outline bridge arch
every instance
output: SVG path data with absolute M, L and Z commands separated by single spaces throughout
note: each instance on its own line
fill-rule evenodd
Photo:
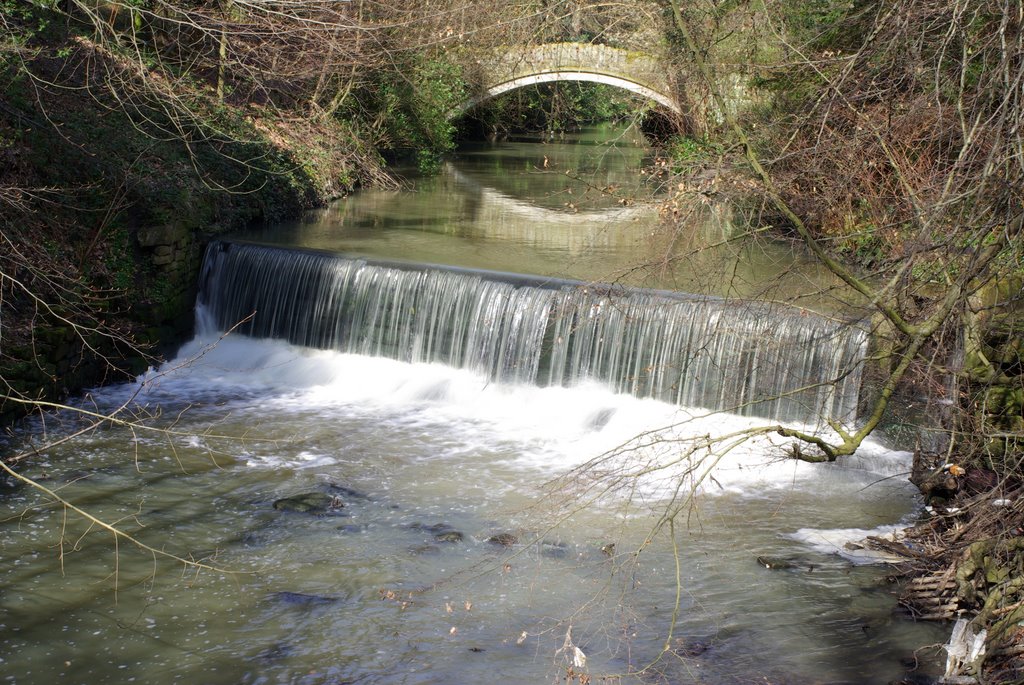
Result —
M 465 102 L 452 113 L 453 118 L 460 115 L 486 101 L 510 91 L 527 86 L 553 82 L 570 81 L 583 81 L 604 84 L 620 88 L 657 103 L 677 115 L 682 115 L 683 111 L 673 99 L 646 86 L 620 76 L 576 70 L 566 70 L 540 73 L 521 76 L 489 87 L 483 93 L 471 98 Z
M 493 51 L 474 58 L 473 70 L 477 84 L 476 93 L 449 114 L 450 118 L 456 118 L 476 106 L 504 93 L 527 86 L 560 81 L 584 81 L 605 84 L 626 90 L 658 104 L 677 116 L 685 114 L 673 94 L 666 62 L 653 55 L 597 44 L 575 43 L 555 43 L 532 46 L 521 46 Z

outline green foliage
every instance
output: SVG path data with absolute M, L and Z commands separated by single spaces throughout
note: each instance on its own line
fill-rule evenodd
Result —
M 127 230 L 122 227 L 117 227 L 108 238 L 107 248 L 104 258 L 104 264 L 109 276 L 111 287 L 120 292 L 126 291 L 133 285 L 136 269 L 136 263 Z
M 4 18 L 4 30 L 0 35 L 0 65 L 8 58 L 8 52 L 29 46 L 39 39 L 49 37 L 63 31 L 63 22 L 58 21 L 58 0 L 0 0 L 0 13 Z
M 377 143 L 384 149 L 402 152 L 412 152 L 422 172 L 433 172 L 439 165 L 441 156 L 454 147 L 455 128 L 449 118 L 449 113 L 465 100 L 467 89 L 459 66 L 441 57 L 429 57 L 420 54 L 412 56 L 405 68 L 379 73 L 376 81 L 359 100 L 360 107 L 375 115 Z
M 786 16 L 790 30 L 803 31 L 816 31 L 833 24 L 843 17 L 853 3 L 847 2 L 835 2 L 831 0 L 784 0 L 781 5 Z
M 788 33 L 799 40 L 820 49 L 828 48 L 838 40 L 843 40 L 843 34 L 839 27 L 855 4 L 851 1 L 837 2 L 831 0 L 783 0 L 780 5 Z
M 886 246 L 884 242 L 877 234 L 873 226 L 868 226 L 863 230 L 854 234 L 848 238 L 845 251 L 851 253 L 856 263 L 864 268 L 873 266 L 886 256 Z
M 958 265 L 954 264 L 949 265 L 934 261 L 915 261 L 911 268 L 911 276 L 916 283 L 923 284 L 941 284 L 945 282 L 945 278 L 955 278 L 958 274 L 959 270 Z
M 724 149 L 721 143 L 704 138 L 700 139 L 681 135 L 673 138 L 668 142 L 667 151 L 673 163 L 674 171 L 679 173 L 693 164 L 711 160 L 721 155 Z
M 57 4 L 55 0 L 0 0 L 0 11 L 8 21 L 18 22 L 22 28 L 27 28 L 42 31 L 52 18 L 52 13 Z
M 171 301 L 176 293 L 178 286 L 170 280 L 166 274 L 160 274 L 155 276 L 151 276 L 148 289 L 150 298 L 153 302 L 160 303 L 165 303 Z
M 496 128 L 511 131 L 549 131 L 554 132 L 572 130 L 584 125 L 627 120 L 633 117 L 642 107 L 634 96 L 618 88 L 602 84 L 586 82 L 555 82 L 521 88 L 494 99 L 469 114 L 472 118 L 484 123 L 487 128 Z
M 576 82 L 570 92 L 574 113 L 578 123 L 587 124 L 624 121 L 634 116 L 639 108 L 637 99 L 624 90 L 603 84 L 584 82 Z

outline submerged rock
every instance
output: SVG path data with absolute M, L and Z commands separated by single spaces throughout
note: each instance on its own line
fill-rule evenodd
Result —
M 22 487 L 23 483 L 12 477 L 4 475 L 5 476 L 0 476 L 0 490 L 15 490 Z
M 333 604 L 340 600 L 335 597 L 286 591 L 270 592 L 270 598 L 283 604 L 297 606 L 309 606 Z
M 431 534 L 434 541 L 444 543 L 457 543 L 463 541 L 465 536 L 450 525 L 445 523 L 438 523 L 429 525 L 417 522 L 405 526 L 412 530 L 425 532 Z
M 255 657 L 262 662 L 273 663 L 291 657 L 295 651 L 294 647 L 286 643 L 280 642 L 271 645 L 260 651 Z
M 289 512 L 318 514 L 322 513 L 335 512 L 343 508 L 344 504 L 339 497 L 332 496 L 328 494 L 317 492 L 312 492 L 283 498 L 274 501 L 273 506 L 276 510 Z
M 562 542 L 541 541 L 540 546 L 540 552 L 542 556 L 555 559 L 563 559 L 568 557 L 570 553 L 570 548 L 566 543 Z
M 711 649 L 712 645 L 711 640 L 682 638 L 678 638 L 672 651 L 676 654 L 685 658 L 694 658 L 703 655 Z
M 368 501 L 372 499 L 370 496 L 360 491 L 335 483 L 327 483 L 327 489 L 329 493 L 349 499 L 368 500 Z
M 605 427 L 616 412 L 616 409 L 610 408 L 606 408 L 598 411 L 591 415 L 588 420 L 588 428 L 595 431 L 599 431 Z
M 424 545 L 420 545 L 410 548 L 410 552 L 414 555 L 419 556 L 435 556 L 440 554 L 441 550 L 438 546 L 430 544 L 426 544 Z
M 437 533 L 454 529 L 449 524 L 439 523 L 429 525 L 418 522 L 413 523 L 408 525 L 407 527 L 412 530 L 420 530 L 432 533 Z

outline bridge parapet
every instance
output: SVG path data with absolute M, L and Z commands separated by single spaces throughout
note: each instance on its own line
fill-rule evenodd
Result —
M 534 74 L 564 71 L 592 72 L 625 78 L 667 95 L 672 91 L 668 82 L 668 70 L 663 62 L 657 56 L 597 44 L 577 43 L 556 43 L 533 46 L 520 46 L 497 50 L 479 60 L 490 86 Z
M 654 55 L 597 44 L 579 43 L 553 43 L 531 46 L 515 46 L 473 55 L 474 79 L 478 84 L 478 93 L 458 111 L 463 111 L 501 93 L 528 85 L 553 81 L 584 80 L 615 85 L 657 102 L 675 112 L 680 112 L 669 78 L 670 71 L 663 60 Z

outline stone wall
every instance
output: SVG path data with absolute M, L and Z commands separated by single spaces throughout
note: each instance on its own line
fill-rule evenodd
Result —
M 1021 302 L 1024 283 L 1019 277 L 997 280 L 977 293 L 971 300 L 964 327 L 964 372 L 965 380 L 962 396 L 965 407 L 976 425 L 969 427 L 986 436 L 986 444 L 978 446 L 990 461 L 989 466 L 1008 472 L 1018 472 L 1022 466 L 1016 462 L 1024 448 L 1024 306 Z
M 556 71 L 587 71 L 626 78 L 638 84 L 667 95 L 672 93 L 668 70 L 664 61 L 654 54 L 626 50 L 598 44 L 582 43 L 554 43 L 534 46 L 516 46 L 498 49 L 476 57 L 483 71 L 484 87 L 490 86 L 534 74 Z
M 197 279 L 202 253 L 202 243 L 196 231 L 184 223 L 145 227 L 138 230 L 135 235 L 143 265 L 150 265 L 154 276 L 151 280 L 151 286 L 157 292 L 145 293 L 147 303 L 139 314 L 139 323 L 145 326 L 144 338 L 148 343 L 166 346 L 175 344 L 191 331 Z
M 128 380 L 158 360 L 162 353 L 170 353 L 192 330 L 196 285 L 202 250 L 202 241 L 197 230 L 184 222 L 144 227 L 134 232 L 126 248 L 131 253 L 121 257 L 128 260 L 136 276 L 132 287 L 112 303 L 98 306 L 97 315 L 111 317 L 106 322 L 117 335 L 106 335 L 80 320 L 73 321 L 79 328 L 57 318 L 62 312 L 37 311 L 28 334 L 21 341 L 6 340 L 0 378 L 10 386 L 2 395 L 50 402 L 57 401 L 91 386 Z M 28 408 L 23 402 L 0 401 L 0 425 L 23 415 Z

